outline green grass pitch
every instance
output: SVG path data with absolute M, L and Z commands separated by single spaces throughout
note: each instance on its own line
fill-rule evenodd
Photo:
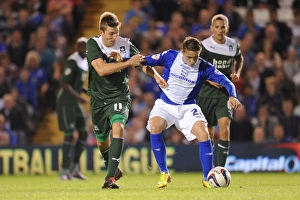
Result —
M 84 181 L 77 180 L 65 181 L 58 180 L 58 175 L 42 176 L 17 175 L 0 176 L 0 199 L 3 200 L 56 200 L 78 200 L 136 200 L 228 200 L 296 200 L 300 199 L 300 173 L 289 174 L 283 173 L 251 173 L 247 174 L 241 173 L 231 173 L 232 181 L 228 188 L 215 188 L 217 189 L 203 188 L 201 183 L 202 173 L 181 173 L 177 172 L 172 174 L 172 181 L 166 188 L 160 189 L 156 188 L 156 184 L 159 178 L 159 174 L 142 175 L 130 174 L 126 174 L 117 182 L 121 189 L 107 190 L 101 189 L 105 174 L 87 174 L 90 180 Z

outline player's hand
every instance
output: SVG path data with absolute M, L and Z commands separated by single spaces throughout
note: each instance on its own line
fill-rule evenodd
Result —
M 219 89 L 222 88 L 222 85 L 219 84 L 215 82 L 208 80 L 205 81 L 207 82 L 211 85 Z
M 112 51 L 112 53 L 111 51 L 108 57 L 111 57 L 112 58 L 118 62 L 124 61 L 123 60 L 123 59 L 120 53 L 116 51 Z
M 144 60 L 142 55 L 138 54 L 133 56 L 128 60 L 125 62 L 129 63 L 127 64 L 134 67 L 141 66 L 141 62 L 145 61 Z
M 232 82 L 238 82 L 239 80 L 239 75 L 235 73 L 233 73 L 230 75 Z
M 158 85 L 162 88 L 166 88 L 168 85 L 165 79 L 164 79 L 159 75 L 154 75 L 154 77 Z
M 238 109 L 241 105 L 241 104 L 238 99 L 237 99 L 234 97 L 229 97 L 228 104 L 229 107 L 234 109 Z

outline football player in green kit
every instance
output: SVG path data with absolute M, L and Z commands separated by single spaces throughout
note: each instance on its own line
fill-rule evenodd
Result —
M 61 88 L 58 94 L 57 99 L 57 113 L 59 126 L 60 130 L 64 132 L 64 141 L 62 145 L 62 164 L 60 172 L 60 180 L 70 180 L 74 178 L 84 180 L 88 179 L 79 171 L 79 160 L 82 153 L 85 147 L 87 135 L 86 118 L 84 111 L 80 104 L 85 104 L 89 102 L 80 95 L 82 91 L 87 91 L 83 87 L 84 82 L 86 78 L 88 68 L 86 56 L 86 46 L 87 38 L 81 36 L 77 41 L 77 51 L 68 57 L 65 66 L 62 77 L 61 84 Z M 77 130 L 79 136 L 76 142 L 75 147 L 72 163 L 70 159 L 72 146 L 73 136 L 75 129 Z
M 118 168 L 124 144 L 124 127 L 128 119 L 131 102 L 128 80 L 128 67 L 133 67 L 133 71 L 136 66 L 141 67 L 140 62 L 143 60 L 138 49 L 132 44 L 128 38 L 124 38 L 119 36 L 120 23 L 116 15 L 110 12 L 105 12 L 100 16 L 99 25 L 99 36 L 91 37 L 87 43 L 87 56 L 89 68 L 88 89 L 88 93 L 91 97 L 90 103 L 93 126 L 97 141 L 97 145 L 103 157 L 107 170 L 103 189 L 118 189 L 119 187 L 115 182 L 122 177 L 122 171 Z M 165 80 L 153 69 L 149 67 L 142 68 L 144 72 L 154 77 L 156 81 L 159 85 L 166 85 Z
M 203 59 L 211 63 L 220 71 L 225 75 L 233 82 L 237 82 L 241 74 L 243 63 L 243 56 L 241 52 L 239 43 L 234 39 L 226 36 L 229 29 L 229 24 L 228 19 L 225 15 L 220 14 L 213 16 L 211 26 L 212 36 L 206 39 L 201 42 L 202 48 L 200 55 Z M 233 113 L 233 109 L 227 106 L 228 94 L 226 90 L 218 84 L 210 81 L 207 81 L 203 86 L 198 97 L 198 103 L 206 119 L 207 119 L 209 132 L 212 139 L 214 138 L 214 126 L 218 125 L 220 130 L 220 135 L 217 147 L 217 166 L 225 166 L 230 146 L 230 125 Z

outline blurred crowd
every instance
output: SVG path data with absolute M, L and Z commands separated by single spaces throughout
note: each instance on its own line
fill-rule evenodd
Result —
M 71 54 L 73 40 L 76 35 L 76 31 L 84 14 L 84 7 L 85 1 L 80 0 L 2 0 L 0 2 L 0 145 L 19 145 L 30 144 L 36 132 L 36 128 L 47 112 L 55 112 L 56 106 L 56 95 L 60 82 L 61 73 L 66 57 Z
M 180 49 L 183 39 L 189 35 L 194 36 L 201 40 L 211 36 L 210 25 L 212 16 L 221 13 L 227 16 L 229 20 L 229 36 L 239 41 L 244 58 L 244 68 L 239 82 L 235 84 L 239 100 L 243 103 L 243 107 L 235 111 L 233 120 L 230 128 L 232 142 L 252 142 L 259 143 L 270 142 L 275 143 L 300 141 L 300 1 L 295 0 L 143 0 L 131 0 L 131 8 L 122 16 L 118 16 L 123 18 L 120 35 L 131 39 L 132 43 L 145 55 L 156 53 L 169 49 Z M 46 111 L 55 111 L 55 99 L 64 62 L 70 51 L 78 25 L 84 14 L 84 4 L 89 2 L 82 0 L 30 0 L 26 1 L 16 0 L 0 1 L 0 141 L 8 141 L 11 145 L 30 142 L 35 133 L 36 127 Z M 149 135 L 146 126 L 149 113 L 155 101 L 160 96 L 160 90 L 154 79 L 135 69 L 130 69 L 129 81 L 132 99 L 132 106 L 128 123 L 126 127 L 125 140 L 126 144 L 142 144 L 149 143 Z M 173 127 L 163 133 L 167 144 L 190 144 L 176 128 Z M 87 143 L 95 146 L 95 139 L 92 129 L 91 120 L 89 116 L 87 121 L 90 132 Z M 218 140 L 218 128 L 216 128 L 215 140 Z M 156 68 L 160 73 L 164 68 L 157 66 Z

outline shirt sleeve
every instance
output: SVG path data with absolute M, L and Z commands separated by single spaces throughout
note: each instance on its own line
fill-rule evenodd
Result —
M 229 96 L 233 96 L 233 97 L 237 98 L 236 89 L 234 84 L 221 72 L 211 64 L 207 62 L 203 62 L 202 60 L 202 65 L 205 65 L 205 73 L 208 81 L 209 80 L 218 83 L 224 87 L 225 87 L 229 95 Z

